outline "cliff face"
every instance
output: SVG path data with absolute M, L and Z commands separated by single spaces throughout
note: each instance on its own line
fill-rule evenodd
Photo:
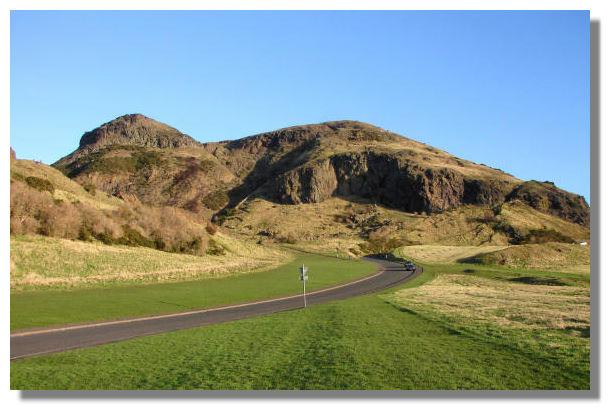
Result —
M 320 202 L 331 196 L 359 196 L 387 206 L 410 212 L 423 212 L 430 213 L 439 212 L 466 204 L 494 205 L 502 202 L 514 185 L 506 181 L 470 179 L 451 169 L 445 168 L 439 169 L 425 168 L 387 154 L 365 153 L 351 153 L 334 156 L 290 171 L 276 178 L 268 191 L 268 197 L 282 203 L 307 203 Z
M 250 196 L 258 196 L 278 203 L 291 204 L 322 202 L 333 196 L 348 197 L 356 196 L 381 205 L 408 212 L 435 213 L 466 205 L 494 207 L 506 201 L 517 200 L 535 209 L 585 226 L 589 225 L 589 207 L 583 198 L 564 191 L 548 183 L 524 182 L 502 171 L 461 159 L 425 144 L 367 124 L 353 121 L 340 121 L 286 128 L 233 141 L 203 144 L 167 125 L 137 114 L 121 117 L 83 135 L 78 149 L 54 165 L 81 183 L 92 183 L 102 190 L 124 197 L 135 197 L 149 204 L 178 206 L 198 211 L 204 206 L 215 211 L 221 200 L 227 200 L 230 207 Z

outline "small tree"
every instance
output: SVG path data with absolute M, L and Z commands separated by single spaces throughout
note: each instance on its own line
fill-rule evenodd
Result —
M 404 245 L 404 241 L 397 237 L 392 236 L 390 230 L 384 227 L 376 230 L 370 233 L 368 237 L 368 247 L 371 252 L 379 254 L 386 254 L 390 252 L 399 247 Z

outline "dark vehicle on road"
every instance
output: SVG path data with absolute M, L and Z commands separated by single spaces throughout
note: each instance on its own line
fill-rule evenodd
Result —
M 405 262 L 404 265 L 405 269 L 409 271 L 413 271 L 417 268 L 416 267 L 412 262 L 408 261 L 409 262 Z

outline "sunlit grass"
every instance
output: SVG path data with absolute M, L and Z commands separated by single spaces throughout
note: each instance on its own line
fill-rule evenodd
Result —
M 547 358 L 533 349 L 521 350 L 514 343 L 506 344 L 483 334 L 456 330 L 451 325 L 393 305 L 374 294 L 273 315 L 153 336 L 97 347 L 11 362 L 11 387 L 15 389 L 353 389 L 522 389 L 588 389 L 590 374 L 569 360 L 554 356 Z M 422 287 L 432 279 L 433 273 L 428 271 L 404 287 Z
M 18 329 L 113 319 L 136 316 L 150 315 L 232 304 L 297 293 L 301 291 L 297 268 L 304 263 L 310 270 L 309 290 L 314 290 L 358 278 L 375 272 L 376 266 L 368 261 L 344 260 L 316 255 L 297 253 L 295 259 L 285 264 L 268 270 L 228 275 L 224 278 L 210 278 L 206 275 L 193 281 L 124 285 L 115 285 L 95 288 L 62 290 L 44 290 L 13 292 L 11 296 L 11 330 Z

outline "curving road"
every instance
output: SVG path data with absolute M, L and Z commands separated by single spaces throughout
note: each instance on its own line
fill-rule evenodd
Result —
M 50 353 L 120 341 L 142 336 L 236 320 L 296 309 L 303 307 L 303 295 L 295 295 L 286 297 L 229 306 L 170 314 L 97 323 L 70 326 L 59 328 L 25 331 L 11 334 L 11 360 Z M 401 264 L 376 258 L 365 259 L 377 263 L 380 269 L 378 273 L 352 282 L 308 293 L 307 298 L 307 306 L 361 295 L 382 290 L 418 276 L 423 270 L 419 268 L 412 272 L 406 271 Z

